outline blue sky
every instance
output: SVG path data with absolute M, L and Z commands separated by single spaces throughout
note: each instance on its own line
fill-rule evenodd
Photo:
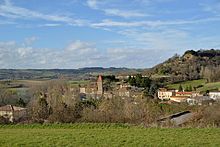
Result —
M 151 67 L 163 61 L 172 56 L 176 53 L 180 54 L 189 49 L 203 49 L 220 48 L 220 0 L 61 0 L 0 0 L 0 68 L 76 68 L 97 66 L 112 67 L 146 68 Z

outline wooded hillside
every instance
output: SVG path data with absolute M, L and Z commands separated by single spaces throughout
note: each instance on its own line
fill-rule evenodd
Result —
M 175 55 L 171 58 L 170 58 L 166 61 L 165 62 L 158 65 L 153 68 L 153 72 L 157 74 L 164 75 L 170 75 L 170 80 L 173 82 L 190 80 L 194 80 L 198 79 L 203 78 L 207 79 L 208 82 L 211 82 L 220 80 L 220 50 L 216 50 L 212 49 L 210 50 L 201 50 L 197 51 L 189 50 L 185 52 L 183 56 Z

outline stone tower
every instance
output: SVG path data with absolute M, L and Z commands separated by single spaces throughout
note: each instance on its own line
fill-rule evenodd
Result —
M 97 95 L 103 95 L 103 83 L 102 76 L 100 74 L 97 81 L 97 88 L 98 86 Z

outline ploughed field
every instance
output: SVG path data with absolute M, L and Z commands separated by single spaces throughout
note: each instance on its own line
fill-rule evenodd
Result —
M 146 128 L 126 125 L 120 124 L 55 124 L 53 125 L 16 125 L 0 126 L 0 146 L 54 146 L 110 146 L 108 147 L 117 146 L 220 146 L 220 129 L 216 128 L 150 128 Z

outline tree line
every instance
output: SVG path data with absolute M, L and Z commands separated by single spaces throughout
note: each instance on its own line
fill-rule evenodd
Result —
M 157 96 L 155 95 L 160 85 L 159 84 L 159 83 L 153 80 L 148 77 L 143 77 L 142 74 L 138 74 L 135 76 L 129 76 L 127 82 L 132 86 L 138 87 L 140 88 L 144 88 L 144 89 L 145 96 L 149 96 L 153 97 Z

